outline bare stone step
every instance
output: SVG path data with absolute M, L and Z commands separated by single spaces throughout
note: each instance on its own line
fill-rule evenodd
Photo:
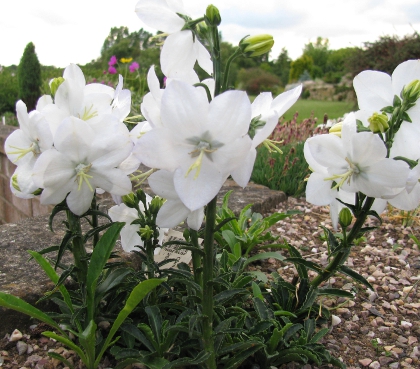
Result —
M 48 229 L 48 216 L 42 216 L 25 219 L 16 224 L 5 224 L 0 226 L 0 291 L 17 296 L 34 305 L 46 292 L 52 289 L 53 285 L 43 271 L 34 260 L 29 261 L 30 256 L 27 250 L 39 251 L 43 249 L 60 243 L 65 233 L 65 229 L 63 224 L 64 214 L 60 213 L 54 220 L 54 234 Z M 268 212 L 281 202 L 288 199 L 283 192 L 271 190 L 264 186 L 251 183 L 244 189 L 238 186 L 233 181 L 228 180 L 223 187 L 218 199 L 220 205 L 225 192 L 233 190 L 229 203 L 230 207 L 237 215 L 246 204 L 253 204 L 252 210 L 261 213 Z M 29 317 L 18 312 L 0 307 L 0 338 L 16 329 L 26 329 L 30 323 Z M 140 261 L 135 259 L 135 255 L 122 252 L 120 246 L 116 245 L 122 257 L 128 258 L 135 265 Z M 105 198 L 100 201 L 101 210 L 104 211 L 114 204 L 111 199 Z M 44 302 L 35 306 L 43 310 L 54 309 L 53 305 Z M 71 255 L 67 255 L 63 262 L 71 263 Z M 146 186 L 144 191 L 149 192 Z

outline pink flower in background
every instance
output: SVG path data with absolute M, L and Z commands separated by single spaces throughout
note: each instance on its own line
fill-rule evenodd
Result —
M 115 66 L 113 65 L 117 64 L 117 59 L 115 55 L 113 55 L 110 59 L 108 63 L 109 66 Z
M 115 67 L 111 66 L 109 66 L 108 71 L 109 74 L 117 74 L 117 71 Z
M 134 61 L 129 67 L 130 74 L 131 73 L 132 73 L 139 69 L 139 67 L 140 67 L 138 63 Z

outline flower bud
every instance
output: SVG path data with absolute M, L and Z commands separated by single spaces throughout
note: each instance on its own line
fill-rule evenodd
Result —
M 50 81 L 50 87 L 51 93 L 54 97 L 59 86 L 63 83 L 65 79 L 62 77 L 58 77 L 53 79 Z
M 342 122 L 335 124 L 329 129 L 329 134 L 332 134 L 337 136 L 341 138 Z
M 125 205 L 130 208 L 137 208 L 136 195 L 135 197 L 134 193 L 129 193 L 129 194 L 122 196 L 122 200 Z
M 164 199 L 158 196 L 155 196 L 151 201 L 149 205 L 149 209 L 152 214 L 157 215 L 158 212 L 164 203 Z
M 349 208 L 346 207 L 342 209 L 341 210 L 339 214 L 339 222 L 342 228 L 344 229 L 348 227 L 351 223 L 353 218 Z
M 420 97 L 420 80 L 414 80 L 404 87 L 402 94 L 402 96 L 404 100 L 408 100 L 410 102 L 416 102 Z
M 243 53 L 247 57 L 255 57 L 269 52 L 274 44 L 273 36 L 266 34 L 261 35 L 253 36 L 247 36 L 239 42 L 239 46 Z
M 147 225 L 146 224 L 144 228 L 140 228 L 140 235 L 142 239 L 150 240 L 153 235 L 154 231 Z
M 206 10 L 206 14 L 205 15 L 206 21 L 209 25 L 210 26 L 219 26 L 221 23 L 221 17 L 218 8 L 213 5 L 209 5 Z
M 370 130 L 374 133 L 379 133 L 379 132 L 383 133 L 387 131 L 389 127 L 388 121 L 388 117 L 386 113 L 377 113 L 375 112 L 369 119 L 368 117 L 369 126 Z

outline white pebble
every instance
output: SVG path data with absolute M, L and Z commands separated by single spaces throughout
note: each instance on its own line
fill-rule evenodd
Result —
M 341 323 L 341 319 L 337 316 L 336 315 L 332 315 L 332 326 L 335 326 Z
M 19 341 L 23 336 L 22 334 L 19 330 L 15 329 L 12 333 L 9 340 L 11 342 L 15 341 Z

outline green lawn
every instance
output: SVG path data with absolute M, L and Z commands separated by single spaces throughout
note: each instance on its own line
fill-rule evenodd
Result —
M 329 119 L 335 119 L 341 117 L 346 113 L 357 110 L 354 103 L 345 102 L 325 101 L 309 100 L 299 99 L 286 113 L 284 116 L 286 121 L 290 121 L 296 111 L 299 112 L 298 122 L 306 118 L 309 118 L 312 112 L 314 112 L 314 117 L 318 118 L 318 122 L 322 123 L 325 114 L 327 114 Z

